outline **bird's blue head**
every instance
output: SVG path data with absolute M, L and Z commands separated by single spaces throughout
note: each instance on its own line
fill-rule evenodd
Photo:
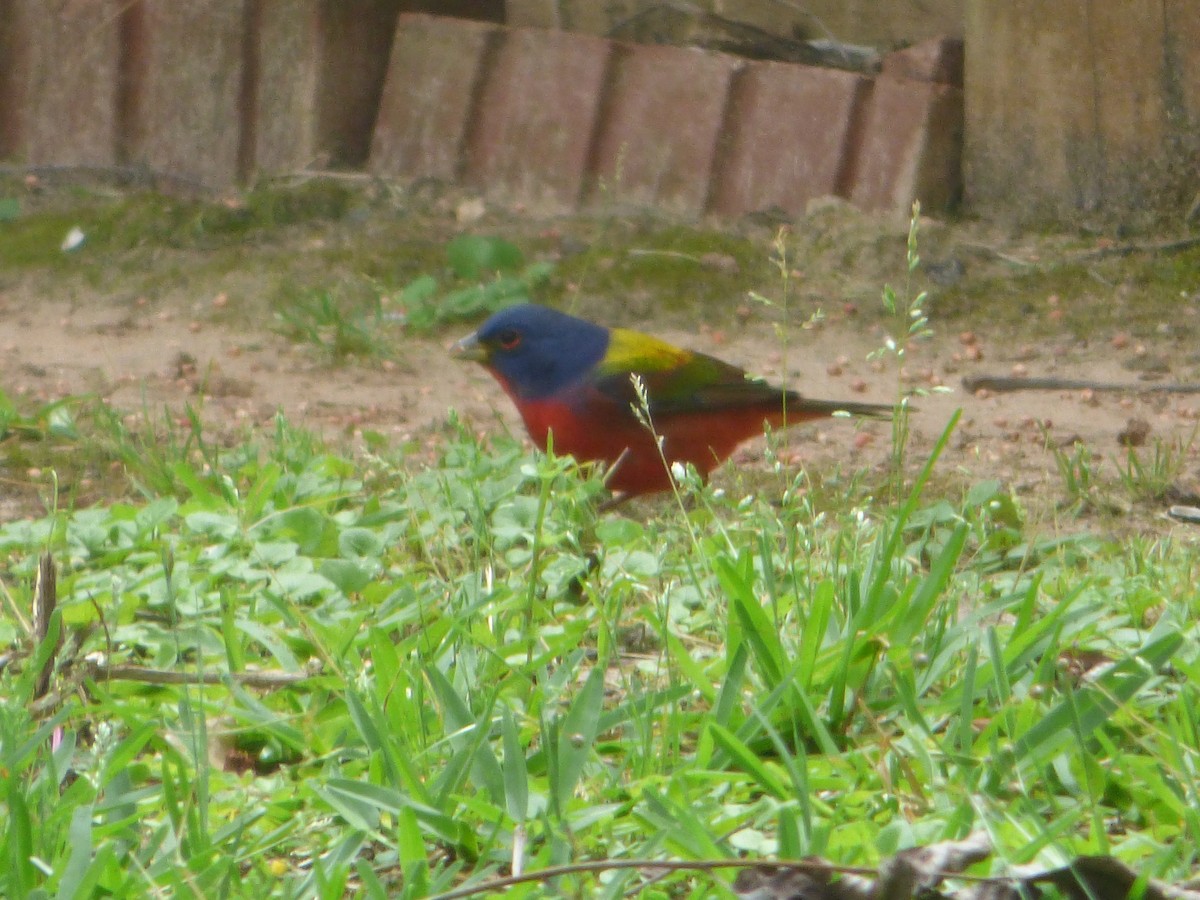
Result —
M 475 333 L 455 344 L 454 351 L 459 357 L 479 361 L 492 371 L 516 400 L 538 400 L 552 395 L 583 376 L 604 358 L 609 344 L 610 332 L 604 327 L 549 308 L 530 303 L 507 308 L 493 315 Z

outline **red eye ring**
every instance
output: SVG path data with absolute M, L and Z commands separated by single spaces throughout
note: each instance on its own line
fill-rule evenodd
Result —
M 501 332 L 498 338 L 498 342 L 501 349 L 508 350 L 514 350 L 521 342 L 521 334 L 511 328 Z

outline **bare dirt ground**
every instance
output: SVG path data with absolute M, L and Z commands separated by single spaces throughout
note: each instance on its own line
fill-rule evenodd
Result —
M 940 468 L 969 482 L 995 477 L 1010 486 L 1040 524 L 1055 527 L 1068 498 L 1051 444 L 1068 454 L 1082 444 L 1113 480 L 1134 441 L 1147 461 L 1159 441 L 1177 463 L 1172 478 L 1185 493 L 1195 485 L 1197 449 L 1194 440 L 1200 395 L 1072 390 L 967 393 L 961 386 L 964 375 L 1049 376 L 1152 387 L 1192 380 L 1197 364 L 1192 328 L 1200 302 L 1199 274 L 1190 295 L 1166 288 L 1160 323 L 1143 316 L 1131 331 L 1099 311 L 1121 302 L 1121 285 L 1097 281 L 1083 298 L 1061 297 L 1038 285 L 1025 290 L 1024 315 L 939 315 L 939 296 L 931 304 L 932 338 L 911 344 L 902 365 L 867 360 L 885 339 L 881 317 L 856 314 L 864 302 L 828 297 L 826 320 L 817 328 L 788 327 L 781 339 L 778 314 L 731 295 L 725 313 L 645 315 L 619 298 L 590 296 L 585 285 L 567 284 L 563 304 L 580 315 L 638 328 L 728 360 L 815 397 L 890 401 L 900 385 L 950 388 L 916 400 L 911 453 L 919 462 L 959 407 L 963 414 Z M 220 427 L 268 426 L 278 409 L 296 423 L 354 445 L 368 429 L 396 442 L 415 439 L 432 451 L 438 428 L 452 409 L 482 432 L 521 427 L 505 397 L 483 370 L 451 360 L 445 348 L 469 323 L 431 337 L 396 334 L 397 351 L 391 359 L 332 364 L 308 346 L 287 341 L 259 306 L 237 314 L 254 276 L 246 271 L 148 297 L 106 287 L 55 292 L 53 277 L 40 273 L 7 279 L 0 294 L 0 381 L 9 394 L 40 402 L 75 394 L 97 393 L 135 425 L 145 413 L 199 404 L 206 421 Z M 891 450 L 888 424 L 833 421 L 792 430 L 782 453 L 786 462 L 818 472 L 885 466 Z M 1112 494 L 1137 529 L 1181 528 L 1164 515 L 1170 500 L 1145 502 Z M 1063 304 L 1095 303 L 1097 333 L 1057 327 Z M 846 274 L 820 256 L 803 264 L 804 282 L 820 287 Z M 979 231 L 940 225 L 939 248 L 970 246 Z M 761 463 L 764 447 L 752 442 L 735 459 L 744 467 Z M 858 296 L 882 286 L 877 272 L 868 271 Z M 1035 259 L 1040 245 L 1026 236 L 1018 250 Z M 986 265 L 1005 268 L 995 257 L 1017 252 L 1015 238 Z M 7 472 L 6 480 L 21 482 L 21 472 Z

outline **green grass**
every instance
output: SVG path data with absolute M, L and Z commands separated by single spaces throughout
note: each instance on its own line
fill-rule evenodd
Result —
M 0 396 L 3 485 L 25 489 L 39 468 L 37 512 L 0 523 L 0 896 L 422 897 L 510 872 L 516 855 L 527 873 L 581 860 L 796 858 L 815 853 L 842 864 L 872 866 L 895 850 L 985 830 L 997 848 L 991 872 L 1014 864 L 1060 865 L 1078 854 L 1111 853 L 1146 875 L 1182 881 L 1200 856 L 1198 557 L 1186 533 L 1106 540 L 1084 531 L 1094 511 L 1159 495 L 1185 465 L 1187 445 L 1157 445 L 1105 459 L 1082 447 L 1060 449 L 1062 528 L 1039 532 L 1008 485 L 941 472 L 937 458 L 954 424 L 916 471 L 898 428 L 892 473 L 721 472 L 713 488 L 686 481 L 680 495 L 601 514 L 599 477 L 503 437 L 484 443 L 451 418 L 432 465 L 418 447 L 367 440 L 370 451 L 351 456 L 278 418 L 271 433 L 210 434 L 195 409 L 180 417 L 143 409 L 144 431 L 129 431 L 120 415 L 79 399 L 34 407 Z M 813 286 L 801 276 L 813 255 L 861 254 L 903 272 L 904 241 L 840 242 L 832 226 L 796 236 L 776 266 L 752 240 L 675 227 L 579 223 L 591 243 L 550 270 L 514 257 L 504 240 L 468 238 L 451 253 L 445 220 L 437 239 L 346 221 L 359 199 L 324 185 L 298 197 L 263 190 L 236 209 L 143 197 L 100 205 L 84 251 L 63 258 L 57 242 L 79 215 L 56 208 L 4 223 L 9 268 L 84 269 L 97 279 L 141 267 L 207 294 L 206 264 L 227 272 L 248 254 L 290 267 L 279 298 L 313 298 L 291 308 L 294 336 L 339 357 L 381 355 L 384 299 L 420 310 L 432 328 L 448 313 L 478 315 L 509 299 L 507 276 L 522 289 L 577 282 L 637 311 L 663 298 L 725 310 L 750 286 L 776 292 L 785 324 L 810 315 Z M 508 896 L 729 896 L 733 873 L 622 869 L 518 886 Z M 44 552 L 58 561 L 60 607 L 40 648 L 28 636 L 33 575 Z M 895 346 L 925 325 L 920 285 L 906 283 L 888 318 Z M 309 224 L 323 242 L 306 262 L 281 243 L 279 229 Z M 62 632 L 50 697 L 34 697 L 35 675 Z M 333 261 L 341 274 L 309 279 L 308 272 Z M 1070 316 L 1086 299 L 1062 287 Z M 1043 283 L 1021 280 L 1022 296 L 1037 296 Z M 105 486 L 84 493 L 82 473 Z
M 228 446 L 205 440 L 197 423 L 162 441 L 141 470 L 137 451 L 123 457 L 144 498 L 0 526 L 5 591 L 0 646 L 20 645 L 37 555 L 51 551 L 59 563 L 60 620 L 72 661 L 55 675 L 61 703 L 33 702 L 33 665 L 8 664 L 0 678 L 0 888 L 4 896 L 423 896 L 508 871 L 518 845 L 527 872 L 578 859 L 818 855 L 867 866 L 900 847 L 987 830 L 1002 862 L 1058 864 L 1076 853 L 1112 853 L 1150 875 L 1177 879 L 1195 866 L 1199 841 L 1195 552 L 1167 538 L 1112 544 L 1084 535 L 1043 539 L 1025 532 L 1020 508 L 1000 483 L 979 483 L 961 496 L 925 496 L 936 452 L 900 501 L 814 510 L 804 476 L 779 475 L 771 489 L 745 498 L 698 486 L 682 508 L 667 500 L 638 517 L 596 513 L 601 486 L 564 460 L 537 458 L 506 438 L 483 446 L 452 421 L 436 465 L 411 466 L 402 451 L 351 459 L 279 419 L 274 435 L 250 435 Z M 105 664 L 220 677 L 266 670 L 305 677 L 271 691 L 237 683 L 166 685 L 83 673 L 87 653 Z M 517 896 L 619 896 L 645 876 L 627 869 L 603 879 L 584 873 L 518 889 Z M 671 873 L 645 892 L 650 896 L 727 896 L 732 873 Z M 1073 660 L 1103 661 L 1084 673 Z

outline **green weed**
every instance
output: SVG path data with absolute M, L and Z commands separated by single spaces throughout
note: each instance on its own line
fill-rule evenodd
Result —
M 31 411 L 23 411 L 17 402 L 0 388 L 0 442 L 11 438 L 25 440 L 42 440 L 50 438 L 72 440 L 78 437 L 74 407 L 78 405 L 78 398 L 68 398 L 41 404 Z
M 730 491 L 743 475 L 728 472 L 708 487 L 682 472 L 681 502 L 601 514 L 602 475 L 502 436 L 485 442 L 451 417 L 435 459 L 379 441 L 352 457 L 277 417 L 274 429 L 216 439 L 194 408 L 135 432 L 116 416 L 65 406 L 31 411 L 7 403 L 6 449 L 56 435 L 55 417 L 71 412 L 70 444 L 117 463 L 135 489 L 94 506 L 52 505 L 50 514 L 0 522 L 0 896 L 427 897 L 501 873 L 582 860 L 825 857 L 867 866 L 898 849 L 984 830 L 997 847 L 997 865 L 1058 864 L 1073 854 L 1110 853 L 1150 876 L 1181 880 L 1200 862 L 1198 559 L 1185 538 L 1139 536 L 1119 544 L 1080 534 L 1034 534 L 1013 491 L 990 479 L 946 489 L 936 474 L 954 419 L 921 464 L 881 500 L 870 474 L 774 477 L 778 491 Z M 715 896 L 729 892 L 729 873 L 658 872 L 642 867 L 521 886 L 520 896 Z M 31 646 L 27 626 L 35 562 L 47 550 L 59 563 L 57 628 L 65 635 L 48 698 L 34 698 L 33 678 L 55 642 Z M 485 286 L 528 270 L 501 242 L 458 244 L 446 284 Z M 1106 499 L 1099 459 L 1077 446 L 1057 450 L 1066 493 L 1080 508 Z M 1128 462 L 1128 490 L 1147 491 L 1172 478 L 1185 454 L 1173 447 Z M 332 296 L 309 340 L 329 348 L 352 344 L 356 314 Z M 907 290 L 893 299 L 896 349 L 925 326 Z M 386 324 L 391 300 L 382 289 L 358 325 Z
M 505 306 L 530 300 L 551 275 L 554 267 L 548 263 L 527 264 L 519 248 L 505 239 L 472 235 L 462 235 L 449 242 L 446 248 L 447 260 L 452 277 L 447 285 L 429 274 L 412 281 L 390 298 L 398 309 L 398 316 L 406 328 L 415 332 L 424 332 L 450 323 L 466 321 L 490 314 Z
M 1137 501 L 1156 502 L 1168 497 L 1171 491 L 1176 489 L 1187 465 L 1189 453 L 1195 442 L 1198 430 L 1194 429 L 1188 438 L 1166 443 L 1160 439 L 1153 440 L 1146 459 L 1135 447 L 1129 447 L 1118 473 L 1121 483 L 1131 498 Z
M 33 715 L 29 667 L 14 657 L 0 674 L 1 893 L 160 892 L 337 896 L 359 883 L 382 895 L 421 897 L 509 869 L 516 854 L 527 871 L 577 859 L 819 854 L 861 865 L 903 846 L 983 827 L 1009 862 L 1054 861 L 1066 853 L 1111 852 L 1165 875 L 1187 871 L 1200 841 L 1193 719 L 1196 606 L 1193 559 L 1159 542 L 1113 547 L 1089 539 L 1041 540 L 1026 533 L 1020 509 L 997 483 L 980 484 L 958 501 L 925 496 L 946 433 L 896 509 L 871 503 L 816 512 L 801 489 L 771 501 L 699 487 L 701 503 L 643 520 L 594 512 L 603 484 L 562 458 L 532 456 L 506 438 L 483 445 L 453 422 L 436 466 L 410 467 L 401 453 L 347 460 L 280 420 L 274 434 L 222 447 L 194 423 L 159 443 L 161 459 L 137 474 L 145 500 L 0 524 L 0 548 L 10 600 L 0 617 L 0 643 L 18 648 L 35 556 L 48 548 L 60 563 L 60 622 L 70 638 L 54 684 L 61 703 Z M 633 890 L 643 876 L 631 869 L 601 883 L 591 874 L 570 876 L 529 896 Z M 670 872 L 657 887 L 672 894 L 712 895 L 710 876 Z M 296 680 L 253 690 L 234 679 L 275 673 Z M 191 684 L 146 683 L 130 674 L 170 671 Z M 108 676 L 88 675 L 84 655 L 99 653 Z
M 285 300 L 275 312 L 279 331 L 290 340 L 315 346 L 332 362 L 343 362 L 350 358 L 368 359 L 389 357 L 392 353 L 389 338 L 395 331 L 385 314 L 381 296 L 377 292 L 365 298 L 349 298 L 328 290 L 321 290 Z

